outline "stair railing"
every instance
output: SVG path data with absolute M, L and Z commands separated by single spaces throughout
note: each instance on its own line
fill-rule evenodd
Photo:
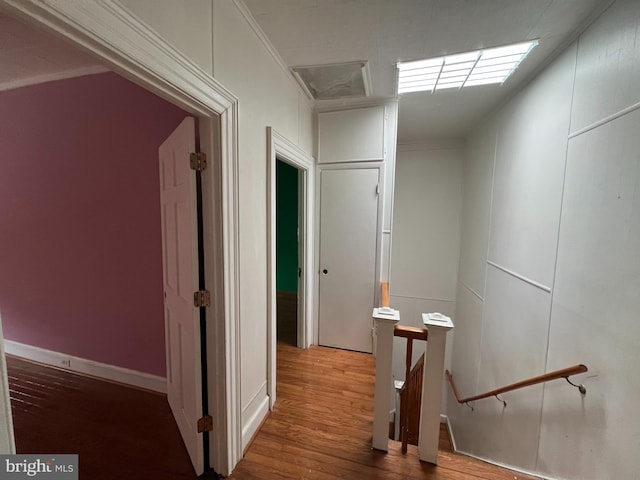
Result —
M 582 395 L 586 395 L 586 388 L 582 385 L 575 384 L 569 380 L 570 376 L 588 372 L 587 365 L 580 364 L 531 378 L 480 394 L 464 398 L 460 398 L 458 391 L 454 382 L 453 376 L 447 369 L 445 372 L 456 399 L 459 404 L 465 404 L 473 410 L 473 406 L 469 405 L 470 402 L 487 398 L 494 397 L 506 407 L 507 402 L 498 395 L 511 391 L 541 383 L 558 379 L 563 378 L 571 385 L 577 388 Z
M 421 407 L 422 389 L 424 370 L 424 353 L 412 369 L 413 340 L 427 341 L 428 337 L 428 330 L 421 328 L 400 325 L 396 325 L 394 329 L 394 337 L 406 338 L 405 377 L 405 381 L 400 391 L 400 416 L 399 420 L 400 440 L 402 443 L 402 452 L 407 453 L 407 444 L 418 445 L 419 435 L 419 427 Z
M 437 465 L 441 406 L 445 351 L 446 335 L 455 326 L 448 317 L 438 314 L 430 314 L 422 313 L 423 326 L 428 330 L 429 346 L 426 352 L 424 364 L 420 406 L 418 452 L 420 460 Z M 388 451 L 389 435 L 389 419 L 392 391 L 394 391 L 392 371 L 393 345 L 395 328 L 400 319 L 400 312 L 383 308 L 388 306 L 388 282 L 381 286 L 382 307 L 373 309 L 374 331 L 374 354 L 376 358 L 372 447 L 377 450 Z

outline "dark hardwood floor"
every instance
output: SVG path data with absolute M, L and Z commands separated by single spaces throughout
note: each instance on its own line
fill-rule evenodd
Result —
M 7 356 L 7 362 L 17 453 L 26 454 L 70 453 L 79 454 L 79 478 L 89 480 L 143 479 L 174 480 L 196 478 L 194 471 L 172 415 L 165 396 L 87 377 Z
M 278 342 L 282 342 L 289 345 L 297 346 L 297 292 L 278 291 L 276 295 L 277 325 L 277 338 Z

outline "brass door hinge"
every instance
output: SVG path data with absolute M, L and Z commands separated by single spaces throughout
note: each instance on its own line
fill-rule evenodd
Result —
M 198 433 L 201 433 L 207 431 L 212 431 L 213 429 L 213 418 L 208 415 L 198 419 L 197 424 L 197 429 Z
M 205 307 L 210 307 L 211 303 L 211 296 L 209 290 L 202 290 L 194 292 L 194 306 L 198 308 Z
M 202 171 L 206 169 L 207 163 L 207 158 L 205 153 L 199 152 L 190 153 L 190 169 L 197 171 Z

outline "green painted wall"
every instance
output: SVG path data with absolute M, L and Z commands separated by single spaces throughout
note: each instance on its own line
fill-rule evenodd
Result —
M 276 176 L 277 187 L 276 192 L 276 251 L 277 261 L 276 265 L 277 271 L 276 287 L 278 291 L 297 291 L 298 275 L 298 246 L 297 233 L 298 211 L 298 170 L 281 161 L 277 161 Z

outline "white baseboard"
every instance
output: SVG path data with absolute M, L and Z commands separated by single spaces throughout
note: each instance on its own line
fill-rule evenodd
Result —
M 269 412 L 269 397 L 265 394 L 259 403 L 253 402 L 252 405 L 256 405 L 251 409 L 247 408 L 243 414 L 242 441 L 242 450 L 245 450 L 257 432 Z M 248 413 L 253 410 L 246 422 L 244 421 L 245 413 Z
M 243 425 L 242 432 L 242 449 L 244 450 L 249 444 L 262 424 L 269 411 L 269 396 L 267 395 L 266 382 L 265 382 L 254 396 L 247 406 L 243 409 L 242 416 L 242 421 Z
M 106 364 L 70 355 L 20 343 L 9 340 L 4 340 L 5 352 L 9 354 L 44 364 L 71 371 L 150 390 L 166 394 L 167 389 L 166 378 L 121 367 Z
M 457 453 L 458 453 L 458 451 L 455 440 L 454 436 L 448 416 L 444 414 L 441 414 L 441 423 L 445 423 L 446 424 L 449 435 L 452 445 L 452 450 Z

